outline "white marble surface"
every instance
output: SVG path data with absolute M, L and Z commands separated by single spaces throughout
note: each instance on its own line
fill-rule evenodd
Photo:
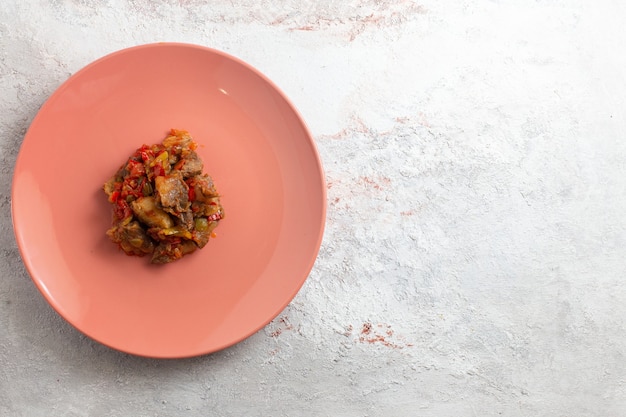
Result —
M 626 258 L 626 98 L 626 2 L 614 0 L 463 0 L 239 1 L 2 0 L 0 8 L 0 416 L 578 416 L 618 416 L 626 414 Z M 186 360 L 164 361 L 134 357 L 105 348 L 78 333 L 48 306 L 24 270 L 12 232 L 10 202 L 12 170 L 24 133 L 44 100 L 71 74 L 98 57 L 121 48 L 156 41 L 190 42 L 217 48 L 249 62 L 274 80 L 300 109 L 317 142 L 328 180 L 329 211 L 326 233 L 317 263 L 299 295 L 275 321 L 242 343 L 217 354 Z

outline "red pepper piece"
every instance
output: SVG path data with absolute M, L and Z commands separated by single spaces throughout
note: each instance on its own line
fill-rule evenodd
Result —
M 145 169 L 143 164 L 139 162 L 133 160 L 129 160 L 127 168 L 129 172 L 129 176 L 135 178 L 142 176 L 145 174 Z
M 132 211 L 131 211 L 130 207 L 126 201 L 122 199 L 118 199 L 114 207 L 114 213 L 117 219 L 122 220 L 132 215 Z
M 154 177 L 161 176 L 165 176 L 165 172 L 163 167 L 160 165 L 158 164 L 153 167 L 153 171 Z
M 116 203 L 118 200 L 120 196 L 120 192 L 116 190 L 117 191 L 112 191 L 114 192 L 110 195 L 109 200 L 112 203 Z
M 207 217 L 208 220 L 211 221 L 216 221 L 221 219 L 222 217 L 221 212 L 217 212 Z
M 146 162 L 154 157 L 154 153 L 152 149 L 146 145 L 143 145 L 139 150 L 138 148 L 138 152 L 144 162 Z

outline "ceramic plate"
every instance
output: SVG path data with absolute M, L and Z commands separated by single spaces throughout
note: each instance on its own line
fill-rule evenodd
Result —
M 213 352 L 239 342 L 259 330 L 283 310 L 301 288 L 316 259 L 323 234 L 326 209 L 326 190 L 321 163 L 313 140 L 298 112 L 281 91 L 269 80 L 246 63 L 221 52 L 195 45 L 164 43 L 139 46 L 119 51 L 93 62 L 66 81 L 44 104 L 25 136 L 14 170 L 12 208 L 14 229 L 23 260 L 38 289 L 58 313 L 83 333 L 110 347 L 136 355 L 167 358 L 194 356 Z M 218 236 L 203 249 L 172 264 L 157 266 L 149 264 L 148 258 L 128 257 L 104 236 L 111 223 L 111 207 L 100 187 L 138 146 L 160 142 L 171 128 L 188 130 L 199 145 L 198 152 L 222 196 L 226 217 L 216 230 Z

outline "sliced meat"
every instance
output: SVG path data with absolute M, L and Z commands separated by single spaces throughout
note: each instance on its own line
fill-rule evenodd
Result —
M 155 247 L 151 261 L 151 263 L 162 264 L 171 262 L 181 258 L 185 255 L 194 252 L 197 248 L 196 244 L 191 241 L 184 241 L 180 243 L 162 243 Z
M 188 191 L 189 189 L 187 185 L 183 180 L 181 172 L 175 171 L 171 175 L 165 176 L 160 176 L 155 178 L 155 187 L 158 201 L 166 211 L 174 211 L 179 213 L 188 209 L 189 207 Z
M 176 221 L 177 225 L 184 228 L 189 231 L 193 230 L 194 224 L 194 217 L 192 212 L 190 211 L 183 211 L 185 212 L 181 212 L 179 216 L 177 216 Z
M 198 175 L 193 178 L 194 190 L 196 200 L 203 202 L 209 202 L 213 198 L 219 196 L 212 179 L 207 173 L 202 175 Z
M 140 221 L 152 227 L 165 228 L 169 228 L 174 226 L 174 222 L 172 218 L 158 206 L 154 197 L 150 196 L 148 197 L 141 197 L 131 203 L 131 209 Z
M 178 212 L 172 209 L 165 208 L 172 216 L 177 227 L 189 231 L 193 230 L 194 221 L 194 217 L 193 213 L 189 210 Z
M 203 163 L 195 151 L 191 151 L 188 155 L 181 159 L 181 163 L 182 165 L 180 171 L 185 179 L 201 174 L 203 167 Z
M 195 199 L 192 204 L 192 210 L 196 217 L 204 216 L 212 220 L 219 220 L 224 218 L 224 211 L 220 202 L 220 198 L 212 179 L 208 174 L 202 174 L 194 177 L 188 182 L 194 186 L 193 192 Z
M 209 217 L 219 213 L 219 218 L 223 218 L 223 209 L 219 202 L 219 198 L 215 197 L 216 202 L 212 199 L 207 202 L 195 201 L 192 204 L 192 210 L 196 216 L 200 216 Z
M 119 244 L 120 247 L 128 254 L 141 256 L 152 253 L 154 250 L 155 246 L 153 242 L 137 221 L 132 221 L 127 224 L 119 223 L 107 231 L 107 234 L 112 241 Z

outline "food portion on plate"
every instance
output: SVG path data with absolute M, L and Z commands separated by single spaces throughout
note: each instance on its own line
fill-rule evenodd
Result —
M 104 184 L 103 189 L 113 207 L 113 225 L 105 234 L 128 255 L 149 256 L 151 263 L 160 264 L 172 262 L 205 246 L 211 237 L 215 237 L 214 230 L 224 217 L 224 210 L 220 201 L 220 197 L 210 176 L 203 172 L 203 162 L 195 151 L 197 145 L 187 131 L 172 129 L 169 134 L 160 144 L 144 145 L 135 151 L 113 176 Z

